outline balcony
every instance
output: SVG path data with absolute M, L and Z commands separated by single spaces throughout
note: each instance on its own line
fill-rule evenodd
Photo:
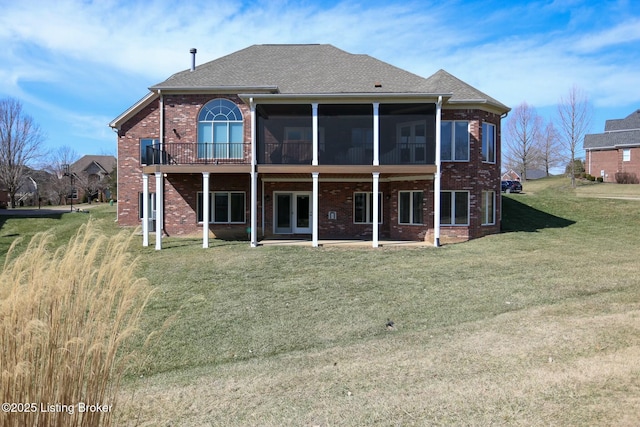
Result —
M 250 158 L 251 148 L 249 143 L 226 143 L 222 144 L 202 143 L 168 143 L 161 147 L 157 145 L 148 146 L 146 150 L 146 157 L 142 162 L 148 165 L 199 165 L 250 164 Z M 289 165 L 312 165 L 313 150 L 311 141 L 304 140 L 281 143 L 262 144 L 258 150 L 258 164 Z M 382 165 L 431 165 L 435 164 L 434 157 L 425 143 L 402 143 L 381 150 L 378 162 Z M 346 149 L 322 144 L 318 152 L 320 165 L 373 165 L 373 149 L 366 147 L 351 147 Z
M 142 162 L 148 165 L 196 165 L 219 164 L 250 164 L 251 145 L 248 143 L 168 143 L 162 147 L 158 145 L 154 145 L 146 147 L 146 157 Z

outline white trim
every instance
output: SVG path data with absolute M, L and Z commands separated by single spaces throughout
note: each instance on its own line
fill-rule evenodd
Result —
M 213 211 L 213 215 L 209 216 L 209 224 L 229 224 L 234 225 L 243 224 L 247 224 L 246 210 L 247 204 L 247 191 L 239 191 L 231 190 L 227 191 L 223 190 L 217 190 L 211 191 L 210 189 L 209 194 L 214 203 L 209 204 L 209 211 Z M 215 214 L 215 195 L 227 195 L 228 206 L 227 215 L 228 221 L 216 221 Z M 231 221 L 231 215 L 232 211 L 231 198 L 233 194 L 243 194 L 243 219 L 240 221 Z M 204 195 L 205 193 L 201 191 L 196 191 L 196 219 L 198 224 L 203 223 L 205 218 L 205 211 L 202 212 L 202 220 L 198 220 L 198 214 L 200 210 L 199 195 L 202 194 L 202 209 L 204 209 L 205 201 Z
M 436 151 L 435 155 L 436 171 L 434 178 L 434 246 L 439 248 L 440 244 L 441 212 L 440 200 L 441 194 L 441 121 L 442 99 L 439 97 L 436 107 L 436 121 L 435 125 L 436 139 Z
M 357 225 L 369 225 L 373 224 L 374 213 L 373 212 L 373 195 L 373 191 L 353 191 L 352 216 L 352 224 Z M 369 214 L 371 221 L 357 222 L 355 219 L 355 211 L 356 195 L 360 194 L 370 195 L 369 197 L 365 196 L 365 203 L 368 208 L 367 200 L 371 200 L 372 208 Z M 378 206 L 384 210 L 383 194 L 379 189 L 378 194 L 379 199 Z M 382 217 L 380 222 L 377 224 L 384 224 L 384 215 L 379 212 L 378 214 L 378 218 Z M 366 213 L 366 208 L 365 211 L 365 216 L 367 216 Z
M 315 171 L 312 175 L 313 187 L 311 203 L 312 203 L 311 209 L 312 221 L 312 247 L 318 247 L 318 238 L 319 220 L 318 216 L 319 209 L 318 205 L 319 201 L 319 173 Z
M 481 163 L 490 164 L 496 164 L 497 160 L 497 127 L 495 124 L 487 122 L 482 122 L 480 131 L 482 132 L 480 144 L 481 147 Z M 493 127 L 493 151 L 494 157 L 493 161 L 486 160 L 482 160 L 484 154 L 482 150 L 483 146 L 483 142 L 485 137 L 484 130 L 485 125 Z
M 456 163 L 467 163 L 471 161 L 470 142 L 470 134 L 471 120 L 446 120 L 439 123 L 452 123 L 452 138 L 449 142 L 451 145 L 451 149 L 452 157 L 455 157 L 455 123 L 467 122 L 467 159 L 441 159 L 441 161 Z M 442 138 L 441 133 L 441 126 L 440 129 L 440 138 Z M 442 146 L 442 140 L 441 143 Z M 441 150 L 442 153 L 442 147 Z
M 379 166 L 379 153 L 380 149 L 379 136 L 379 103 L 374 101 L 373 106 L 373 166 Z
M 252 97 L 250 103 L 251 133 L 250 137 L 251 141 L 251 170 L 250 175 L 251 181 L 250 198 L 250 247 L 258 247 L 257 236 L 257 211 L 258 189 L 258 175 L 256 167 L 257 163 L 256 125 L 256 107 Z M 263 202 L 262 204 L 264 213 L 264 192 L 263 193 Z M 263 233 L 264 231 L 264 223 L 263 225 Z M 264 214 L 263 215 L 263 223 L 264 221 Z
M 319 161 L 318 156 L 318 143 L 319 139 L 318 134 L 319 127 L 318 126 L 318 103 L 312 103 L 312 165 L 317 166 Z M 317 179 L 317 176 L 314 178 Z
M 467 193 L 467 222 L 463 224 L 458 224 L 452 223 L 446 224 L 442 224 L 443 226 L 452 227 L 470 227 L 470 190 L 445 190 L 441 193 L 451 193 L 452 195 L 456 193 Z M 452 222 L 455 222 L 455 197 L 451 196 L 451 218 Z
M 272 225 L 272 229 L 273 233 L 278 235 L 297 234 L 313 234 L 313 218 L 314 206 L 310 206 L 309 213 L 311 220 L 308 228 L 303 229 L 309 231 L 304 231 L 296 230 L 295 221 L 297 218 L 297 208 L 295 205 L 296 197 L 300 195 L 305 195 L 309 197 L 309 202 L 313 204 L 313 191 L 289 191 L 283 190 L 281 191 L 273 191 L 272 218 L 273 218 Z M 278 216 L 278 203 L 277 201 L 278 195 L 287 195 L 291 196 L 291 209 L 290 213 L 291 227 L 291 231 L 287 232 L 282 232 L 277 230 Z
M 162 242 L 163 216 L 163 197 L 164 193 L 163 188 L 163 174 L 160 172 L 155 172 L 156 192 L 156 225 L 155 248 L 157 250 L 162 250 Z
M 374 171 L 373 176 L 373 184 L 372 193 L 373 201 L 372 226 L 373 230 L 372 237 L 372 247 L 376 249 L 379 245 L 379 225 L 378 221 L 379 215 L 379 189 L 379 173 Z
M 119 130 L 122 123 L 128 120 L 149 104 L 153 100 L 158 97 L 159 92 L 157 93 L 153 92 L 149 92 L 132 106 L 117 117 L 111 122 L 109 124 L 110 127 Z
M 481 226 L 489 226 L 496 225 L 496 192 L 493 190 L 483 190 L 481 193 L 481 216 L 482 214 Z M 486 204 L 488 194 L 492 194 L 492 203 L 491 205 L 492 209 L 491 216 L 492 222 L 485 222 L 486 212 L 487 205 Z
M 202 222 L 203 228 L 203 248 L 209 248 L 209 216 L 210 210 L 209 201 L 209 197 L 204 197 L 205 194 L 209 194 L 210 183 L 209 180 L 210 176 L 209 172 L 202 172 L 203 178 L 203 204 L 202 208 L 203 218 Z
M 149 205 L 149 175 L 143 172 L 142 177 L 143 186 L 142 209 L 142 223 L 143 243 L 143 247 L 149 247 Z
M 418 226 L 425 225 L 424 210 L 424 199 L 426 191 L 424 190 L 399 190 L 397 193 L 398 200 L 397 201 L 397 217 L 399 225 Z M 401 205 L 400 197 L 402 193 L 410 193 L 410 203 L 409 210 L 411 214 L 410 222 L 405 223 L 401 222 L 401 217 L 400 213 Z M 422 207 L 422 222 L 414 222 L 415 220 L 413 217 L 413 193 L 422 193 L 423 206 Z

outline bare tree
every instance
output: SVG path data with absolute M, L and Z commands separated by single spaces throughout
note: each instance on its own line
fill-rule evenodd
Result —
M 523 180 L 526 180 L 527 171 L 539 164 L 540 158 L 540 151 L 538 144 L 540 138 L 542 123 L 542 119 L 537 113 L 535 108 L 524 102 L 514 109 L 507 124 L 507 135 L 505 155 L 506 164 L 518 172 L 519 172 Z
M 560 140 L 563 147 L 569 155 L 571 182 L 572 187 L 575 187 L 575 167 L 576 153 L 578 146 L 583 140 L 590 127 L 593 114 L 591 105 L 585 92 L 574 85 L 570 90 L 566 97 L 561 97 L 558 107 Z
M 547 124 L 539 135 L 539 141 L 537 144 L 540 150 L 540 158 L 541 166 L 545 169 L 546 176 L 550 176 L 550 170 L 555 167 L 561 164 L 563 159 L 561 147 L 558 133 L 552 121 Z
M 48 161 L 46 168 L 52 177 L 51 190 L 56 196 L 58 204 L 61 204 L 64 200 L 65 202 L 68 195 L 72 194 L 71 181 L 70 177 L 69 177 L 64 174 L 71 171 L 65 169 L 65 165 L 69 166 L 76 162 L 80 156 L 74 150 L 67 146 L 62 146 L 53 151 Z
M 16 201 L 15 197 L 23 179 L 27 165 L 35 161 L 41 154 L 41 147 L 44 137 L 38 126 L 29 115 L 22 112 L 22 104 L 17 100 L 12 98 L 0 99 L 0 184 L 4 186 L 9 194 L 11 207 L 15 208 Z

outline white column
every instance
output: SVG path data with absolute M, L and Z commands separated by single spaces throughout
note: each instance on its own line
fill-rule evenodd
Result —
M 313 190 L 312 197 L 312 247 L 318 247 L 318 237 L 319 219 L 318 215 L 319 209 L 319 172 L 313 172 L 312 175 Z
M 163 215 L 163 197 L 164 193 L 163 188 L 163 174 L 160 172 L 155 172 L 155 176 L 156 204 L 156 226 L 155 249 L 160 251 L 162 247 L 162 243 Z
M 373 195 L 372 193 L 373 201 L 372 224 L 373 228 L 372 245 L 373 248 L 377 248 L 379 245 L 379 226 L 378 222 L 379 214 L 379 173 L 374 171 L 373 176 Z
M 436 121 L 435 125 L 436 137 L 436 151 L 435 155 L 436 169 L 434 180 L 434 247 L 440 247 L 440 234 L 441 192 L 441 117 L 442 97 L 439 97 L 436 106 Z
M 250 227 L 250 247 L 258 247 L 257 236 L 257 204 L 258 190 L 257 192 L 258 184 L 258 174 L 259 173 L 255 172 L 255 166 L 250 175 L 251 183 L 251 195 L 250 208 L 251 212 Z
M 379 163 L 379 145 L 380 147 L 379 140 L 379 103 L 373 103 L 373 165 L 378 167 Z
M 256 107 L 253 101 L 253 98 L 250 99 L 251 119 L 251 169 L 250 178 L 251 182 L 250 217 L 250 247 L 258 247 L 257 236 L 257 215 L 258 185 L 257 160 L 256 131 Z
M 319 133 L 318 120 L 318 103 L 312 103 L 312 141 L 313 150 L 312 165 L 318 165 L 319 163 L 318 155 L 319 151 L 318 148 L 319 142 L 318 131 Z
M 143 172 L 142 177 L 143 186 L 142 209 L 142 222 L 143 244 L 144 247 L 148 247 L 149 243 L 149 184 L 149 175 Z
M 203 172 L 203 207 L 202 205 L 203 213 L 203 248 L 209 248 L 209 238 L 210 206 L 209 200 L 210 184 L 210 172 Z

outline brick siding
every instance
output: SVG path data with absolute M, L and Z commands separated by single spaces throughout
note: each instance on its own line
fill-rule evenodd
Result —
M 635 173 L 638 178 L 640 178 L 640 147 L 629 148 L 631 157 L 630 161 L 623 161 L 623 148 L 619 149 L 586 151 L 586 172 L 596 177 L 600 177 L 603 170 L 605 174 L 604 179 L 605 182 L 616 182 L 616 172 L 622 172 Z
M 443 162 L 441 187 L 443 191 L 463 190 L 469 192 L 469 226 L 459 227 L 442 226 L 441 231 L 442 242 L 465 240 L 499 232 L 500 228 L 500 116 L 480 110 L 442 110 L 442 120 L 467 120 L 471 122 L 470 157 L 469 162 Z M 381 176 L 380 189 L 383 195 L 383 222 L 379 228 L 380 238 L 415 240 L 429 240 L 433 239 L 434 199 L 433 180 L 387 180 Z M 138 198 L 142 188 L 139 140 L 143 138 L 160 138 L 160 102 L 156 99 L 128 121 L 118 133 L 118 221 L 122 226 L 135 226 L 141 224 L 138 215 Z M 340 182 L 321 180 L 326 177 L 321 174 L 319 188 L 319 238 L 352 237 L 371 237 L 372 224 L 354 224 L 353 219 L 353 192 L 372 191 L 372 176 L 362 177 L 362 182 L 347 180 Z M 194 235 L 202 233 L 202 225 L 197 222 L 196 213 L 197 192 L 202 190 L 202 174 L 168 174 L 163 180 L 165 196 L 163 230 L 170 235 Z M 251 126 L 249 107 L 235 95 L 164 95 L 165 144 L 197 142 L 197 115 L 204 104 L 213 99 L 223 97 L 230 99 L 240 107 L 245 121 L 244 131 L 245 141 L 250 141 Z M 212 173 L 210 179 L 210 191 L 244 191 L 246 195 L 246 224 L 211 224 L 209 230 L 214 237 L 245 238 L 250 219 L 250 179 L 248 174 L 218 175 Z M 262 236 L 262 187 L 265 192 L 265 222 L 264 233 L 267 237 L 273 233 L 273 207 L 275 191 L 312 191 L 310 176 L 303 177 L 302 182 L 275 182 L 261 175 L 265 182 L 259 181 L 258 209 L 259 236 Z M 398 192 L 404 190 L 424 190 L 423 225 L 402 225 L 397 222 Z M 481 159 L 481 125 L 483 121 L 496 125 L 496 164 L 483 163 Z M 496 225 L 482 226 L 481 193 L 489 189 L 495 191 Z M 149 192 L 155 192 L 155 175 L 149 175 Z M 336 220 L 328 219 L 331 211 L 336 212 Z

